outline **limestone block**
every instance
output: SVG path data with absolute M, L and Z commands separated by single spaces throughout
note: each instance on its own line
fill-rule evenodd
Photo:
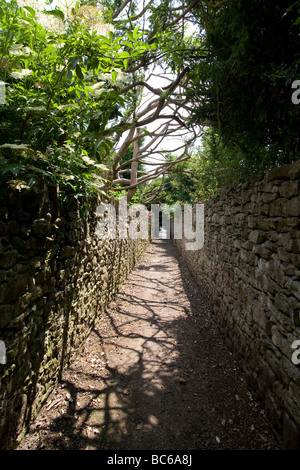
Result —
M 254 246 L 252 251 L 254 255 L 257 255 L 267 260 L 270 260 L 272 256 L 272 251 L 268 249 L 264 244 L 261 245 L 256 245 Z
M 31 230 L 34 236 L 41 238 L 46 236 L 50 233 L 51 229 L 51 225 L 47 219 L 45 218 L 42 218 L 34 220 L 32 225 Z
M 19 233 L 19 224 L 17 220 L 10 220 L 7 225 L 7 231 L 8 235 L 13 236 L 18 235 Z
M 260 183 L 258 186 L 258 190 L 259 192 L 268 193 L 279 193 L 280 185 L 281 187 L 282 181 L 280 180 L 276 181 L 272 181 L 267 183 L 265 182 Z
M 248 236 L 249 239 L 252 243 L 257 244 L 261 243 L 266 240 L 267 236 L 267 235 L 264 231 L 258 230 L 254 230 L 250 232 Z
M 289 259 L 293 265 L 297 266 L 295 267 L 300 267 L 300 255 L 296 254 L 292 254 L 292 252 L 289 257 Z
M 20 296 L 24 294 L 28 288 L 29 277 L 28 273 L 23 273 L 10 278 L 7 282 L 0 286 L 0 303 L 7 304 L 13 302 Z
M 249 216 L 248 219 L 248 224 L 249 228 L 254 229 L 262 230 L 264 231 L 275 230 L 276 226 L 277 219 L 268 218 L 259 216 Z
M 287 278 L 285 282 L 285 286 L 291 294 L 293 294 L 299 301 L 300 299 L 300 283 L 299 281 L 295 281 L 289 278 Z
M 262 328 L 265 331 L 267 331 L 267 326 L 268 318 L 266 310 L 263 307 L 259 302 L 255 301 L 252 306 L 252 315 L 253 321 L 257 323 L 261 329 Z
M 300 160 L 298 160 L 290 165 L 288 173 L 290 178 L 293 179 L 300 179 Z
M 296 386 L 296 384 L 292 382 L 290 382 L 289 390 L 289 394 L 290 396 L 294 401 L 297 407 L 300 409 L 300 390 L 299 386 Z
M 295 180 L 291 181 L 289 181 L 283 182 L 279 189 L 280 195 L 281 197 L 286 198 L 290 198 L 294 196 L 298 196 L 299 194 L 299 181 Z
M 286 208 L 286 215 L 295 217 L 299 217 L 300 215 L 300 196 L 297 196 L 287 201 Z
M 280 232 L 284 232 L 289 231 L 292 229 L 297 230 L 299 230 L 300 226 L 300 221 L 299 217 L 286 217 L 286 216 L 277 219 L 276 229 Z
M 276 281 L 279 285 L 283 286 L 285 281 L 285 278 L 284 273 L 280 265 L 281 264 L 276 263 L 273 259 L 269 260 L 266 260 L 262 258 L 261 257 L 258 261 L 258 268 L 265 274 L 270 278 Z
M 282 366 L 289 378 L 289 381 L 293 381 L 298 388 L 300 389 L 300 368 L 298 367 L 292 362 L 290 357 L 287 358 L 286 356 L 282 357 Z
M 280 243 L 286 251 L 291 252 L 296 254 L 300 253 L 300 235 L 298 231 L 291 231 L 281 236 L 280 241 Z
M 13 266 L 16 262 L 18 256 L 18 252 L 15 250 L 10 248 L 5 251 L 5 252 L 1 254 L 0 261 L 0 269 L 7 269 Z
M 289 215 L 293 215 L 288 212 L 288 205 L 289 201 L 283 197 L 277 199 L 271 203 L 270 202 L 269 209 L 269 213 L 270 217 L 284 216 Z
M 265 354 L 268 365 L 271 366 L 271 367 L 275 374 L 274 380 L 275 382 L 275 379 L 280 379 L 288 388 L 289 382 L 290 384 L 291 379 L 287 372 L 282 366 L 282 359 L 281 357 L 277 357 L 273 342 L 271 340 L 271 347 L 267 350 Z
M 59 259 L 66 258 L 73 256 L 75 253 L 75 248 L 71 246 L 66 246 L 62 248 L 59 253 Z
M 259 199 L 258 202 L 262 202 L 268 204 L 274 201 L 278 198 L 278 194 L 276 192 L 272 192 L 270 193 L 266 192 L 261 194 Z
M 14 306 L 12 305 L 1 305 L 0 308 L 0 328 L 3 328 L 8 325 L 13 315 L 14 310 Z
M 272 340 L 275 346 L 277 346 L 279 349 L 286 357 L 291 358 L 291 346 L 293 342 L 293 338 L 279 326 L 275 325 L 272 328 Z
M 300 428 L 290 416 L 287 412 L 284 412 L 283 427 L 283 435 L 285 447 L 288 450 L 299 450 L 300 446 Z
M 7 233 L 7 224 L 4 222 L 0 220 L 0 236 L 8 234 Z
M 18 236 L 14 236 L 12 239 L 12 247 L 20 253 L 22 254 L 27 252 L 29 248 L 29 242 Z
M 282 167 L 274 168 L 268 171 L 264 179 L 265 182 L 267 183 L 271 181 L 278 180 L 284 180 L 289 179 L 290 175 L 289 174 L 290 169 L 290 165 L 287 164 L 285 165 L 280 166 Z

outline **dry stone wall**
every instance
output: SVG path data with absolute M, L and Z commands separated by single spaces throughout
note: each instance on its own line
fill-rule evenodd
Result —
M 198 251 L 185 251 L 183 240 L 176 241 L 192 273 L 199 284 L 219 323 L 224 332 L 224 336 L 235 350 L 247 375 L 249 384 L 253 388 L 264 403 L 266 411 L 275 428 L 287 449 L 300 449 L 300 368 L 291 357 L 298 352 L 291 347 L 300 339 L 300 198 L 299 192 L 300 182 L 300 160 L 294 163 L 270 170 L 262 179 L 251 184 L 241 185 L 207 201 L 205 208 L 205 239 L 203 248 Z
M 83 215 L 79 204 L 68 208 L 60 206 L 57 186 L 45 186 L 43 181 L 31 192 L 11 192 L 0 208 L 0 339 L 6 346 L 6 364 L 0 364 L 0 449 L 13 449 L 28 425 L 34 418 L 60 377 L 62 370 L 72 362 L 84 341 L 108 304 L 147 246 L 148 240 L 101 240 L 95 234 L 96 220 L 95 216 L 96 204 L 90 207 L 89 213 Z

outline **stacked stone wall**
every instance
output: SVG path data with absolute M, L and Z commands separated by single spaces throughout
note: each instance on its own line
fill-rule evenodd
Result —
M 0 449 L 14 449 L 20 439 L 57 383 L 64 368 L 70 365 L 78 353 L 80 348 L 112 298 L 128 275 L 148 244 L 148 240 L 100 240 L 95 233 L 97 201 L 92 202 L 87 212 L 84 205 L 74 204 L 70 207 L 60 204 L 58 188 L 54 186 L 47 186 L 42 182 L 32 191 L 13 191 L 2 201 L 0 209 L 0 339 L 6 346 L 6 364 L 0 364 Z
M 296 364 L 300 357 L 300 345 L 294 342 L 300 340 L 300 197 L 299 193 L 300 181 L 300 160 L 294 163 L 270 170 L 264 177 L 254 183 L 241 185 L 209 200 L 205 205 L 205 238 L 204 247 L 197 251 L 186 251 L 184 241 L 178 240 L 176 242 L 197 282 L 211 307 L 228 343 L 234 348 L 247 375 L 249 385 L 255 390 L 265 406 L 266 411 L 276 430 L 282 438 L 286 448 L 300 448 L 300 366 Z

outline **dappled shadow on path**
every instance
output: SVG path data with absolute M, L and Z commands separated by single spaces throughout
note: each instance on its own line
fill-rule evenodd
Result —
M 278 445 L 264 416 L 263 411 L 250 393 L 237 363 L 225 345 L 212 315 L 202 298 L 198 288 L 189 274 L 176 248 L 170 241 L 156 240 L 150 246 L 140 263 L 134 270 L 87 341 L 84 349 L 70 369 L 63 373 L 62 382 L 56 392 L 60 405 L 45 411 L 31 435 L 39 435 L 39 447 L 47 449 L 124 449 L 128 450 L 259 449 L 277 449 Z

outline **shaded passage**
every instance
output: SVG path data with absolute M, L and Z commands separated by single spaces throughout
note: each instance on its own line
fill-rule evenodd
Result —
M 96 449 L 158 450 L 173 449 L 181 450 L 224 449 L 278 449 L 279 445 L 265 417 L 263 410 L 247 386 L 238 363 L 226 346 L 213 316 L 201 298 L 201 293 L 181 260 L 176 248 L 169 240 L 154 240 L 88 339 L 72 367 L 63 373 L 61 382 L 50 396 L 30 432 L 18 449 Z

